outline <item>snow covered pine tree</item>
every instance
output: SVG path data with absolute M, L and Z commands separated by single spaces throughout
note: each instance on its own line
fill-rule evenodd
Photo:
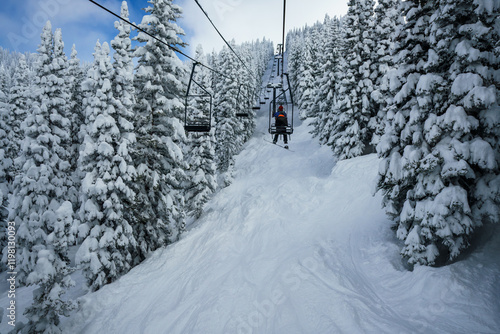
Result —
M 217 190 L 216 174 L 215 151 L 215 127 L 212 127 L 210 132 L 206 133 L 189 133 L 189 142 L 187 147 L 189 150 L 188 161 L 190 168 L 189 173 L 190 185 L 186 191 L 186 202 L 187 212 L 196 218 L 200 216 L 203 211 L 203 207 L 210 197 Z M 206 68 L 198 67 L 193 79 L 212 94 L 212 74 Z M 207 115 L 210 111 L 210 105 L 206 98 L 201 97 L 197 97 L 192 100 L 194 112 L 198 111 L 203 115 Z M 196 50 L 195 59 L 205 64 L 209 62 L 204 53 L 200 44 Z M 205 94 L 196 84 L 191 87 L 193 95 L 201 95 Z M 214 118 L 211 123 L 215 123 Z
M 34 303 L 24 311 L 30 322 L 21 329 L 23 333 L 58 332 L 59 316 L 66 315 L 73 307 L 72 302 L 62 300 L 61 296 L 73 282 L 69 276 L 70 272 L 67 246 L 70 241 L 69 229 L 73 218 L 73 208 L 71 203 L 66 200 L 71 184 L 71 174 L 68 151 L 70 147 L 69 133 L 65 131 L 69 126 L 69 88 L 67 78 L 68 61 L 63 51 L 64 46 L 60 29 L 53 35 L 51 25 L 48 21 L 42 32 L 36 68 L 37 73 L 31 98 L 32 103 L 22 127 L 25 137 L 21 146 L 23 166 L 14 183 L 14 192 L 10 219 L 15 221 L 17 226 L 18 268 L 18 283 L 39 286 L 33 293 Z
M 80 246 L 76 255 L 76 262 L 83 269 L 90 290 L 97 290 L 102 286 L 117 279 L 122 274 L 128 272 L 132 265 L 132 249 L 137 245 L 130 224 L 125 218 L 123 210 L 124 203 L 133 202 L 134 194 L 125 184 L 122 177 L 122 170 L 127 174 L 128 168 L 122 169 L 123 157 L 120 155 L 122 136 L 117 125 L 116 103 L 111 85 L 113 70 L 109 55 L 110 50 L 106 42 L 102 46 L 97 42 L 94 55 L 94 65 L 88 72 L 87 78 L 83 83 L 83 88 L 86 93 L 83 103 L 85 118 L 85 125 L 82 129 L 83 144 L 80 153 L 80 167 L 83 177 L 81 188 L 81 208 L 82 226 L 79 231 L 87 236 Z
M 216 152 L 218 164 L 218 171 L 221 177 L 218 183 L 222 187 L 228 186 L 232 180 L 232 173 L 234 162 L 234 155 L 237 154 L 243 142 L 240 136 L 243 129 L 239 121 L 235 116 L 237 105 L 238 92 L 239 86 L 237 81 L 228 78 L 234 78 L 239 76 L 237 72 L 241 71 L 241 66 L 233 53 L 225 45 L 220 53 L 216 64 L 218 71 L 222 72 L 226 77 L 216 76 L 215 85 L 216 85 L 214 103 L 214 116 L 216 123 Z
M 332 147 L 335 156 L 342 160 L 358 156 L 366 153 L 372 138 L 372 134 L 368 125 L 372 117 L 375 113 L 374 106 L 370 104 L 370 98 L 373 87 L 371 75 L 371 63 L 374 44 L 372 37 L 372 25 L 374 0 L 349 0 L 348 5 L 348 12 L 343 21 L 343 44 L 341 53 L 343 57 L 340 67 L 343 68 L 342 76 L 338 80 L 338 99 L 332 110 L 333 114 L 332 119 L 334 126 L 329 138 L 329 143 Z
M 186 181 L 187 164 L 181 148 L 185 140 L 184 129 L 180 121 L 183 113 L 183 105 L 181 98 L 185 86 L 183 81 L 186 76 L 185 67 L 173 51 L 165 45 L 140 32 L 135 40 L 146 44 L 135 49 L 134 55 L 139 58 L 134 82 L 136 94 L 136 120 L 134 125 L 137 136 L 137 141 L 131 153 L 137 170 L 137 176 L 134 180 L 134 191 L 137 195 L 134 207 L 133 222 L 134 234 L 138 243 L 138 253 L 134 255 L 141 262 L 148 253 L 177 240 L 184 229 L 185 221 L 185 206 L 182 188 Z M 145 9 L 148 14 L 144 16 L 140 27 L 173 47 L 184 44 L 179 35 L 184 35 L 183 31 L 175 22 L 181 13 L 181 8 L 173 4 L 171 0 L 150 0 L 151 5 Z
M 484 223 L 499 222 L 500 182 L 499 170 L 500 162 L 499 143 L 500 115 L 498 103 L 499 78 L 495 74 L 499 58 L 493 56 L 494 42 L 499 40 L 498 30 L 493 28 L 498 19 L 499 5 L 485 6 L 475 1 L 430 1 L 420 4 L 416 1 L 404 1 L 401 8 L 406 21 L 396 38 L 396 62 L 397 76 L 392 76 L 393 108 L 389 107 L 386 130 L 378 147 L 378 153 L 383 159 L 380 167 L 378 187 L 384 193 L 384 206 L 398 227 L 397 235 L 405 244 L 402 253 L 412 265 L 416 263 L 427 265 L 441 264 L 458 256 L 469 244 L 473 231 Z

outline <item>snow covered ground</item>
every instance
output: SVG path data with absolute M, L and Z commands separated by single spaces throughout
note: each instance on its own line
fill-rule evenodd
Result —
M 400 259 L 399 246 L 380 206 L 380 196 L 372 196 L 373 182 L 378 169 L 378 160 L 375 154 L 334 164 L 329 148 L 320 147 L 311 138 L 305 123 L 296 128 L 290 144 L 293 153 L 262 140 L 270 136 L 258 131 L 236 160 L 236 173 L 234 183 L 214 197 L 203 216 L 179 242 L 155 253 L 149 259 L 116 282 L 82 298 L 83 309 L 65 324 L 65 333 L 379 333 L 500 333 L 500 264 L 498 260 L 500 245 L 498 235 L 485 246 L 455 264 L 442 268 L 417 267 L 413 272 L 407 270 Z M 261 117 L 257 128 L 266 129 L 267 118 Z
M 208 204 L 204 216 L 192 225 L 179 242 L 156 252 L 147 260 L 116 282 L 81 298 L 82 309 L 63 323 L 64 333 L 167 333 L 171 334 L 270 333 L 288 334 L 353 333 L 500 333 L 500 236 L 496 232 L 485 246 L 463 256 L 457 263 L 442 268 L 416 267 L 412 272 L 407 269 L 399 255 L 400 246 L 381 207 L 381 196 L 372 196 L 374 181 L 378 168 L 378 158 L 372 155 L 335 163 L 330 148 L 319 146 L 308 132 L 307 124 L 297 124 L 290 143 L 291 152 L 267 142 L 267 108 L 262 109 L 256 133 L 237 157 L 233 184 L 219 192 Z M 32 287 L 18 290 L 20 303 L 27 304 Z M 6 287 L 2 282 L 0 306 L 7 306 Z M 0 331 L 5 334 L 9 328 L 4 317 Z

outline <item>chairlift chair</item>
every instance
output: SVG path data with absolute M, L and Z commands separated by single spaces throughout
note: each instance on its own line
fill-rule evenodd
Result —
M 184 126 L 185 131 L 189 132 L 193 132 L 204 133 L 208 132 L 211 130 L 211 126 L 206 124 L 189 124 Z
M 184 127 L 185 131 L 190 132 L 209 132 L 211 129 L 212 98 L 210 94 L 202 94 L 198 95 L 190 95 L 186 97 L 186 106 L 185 123 Z M 208 104 L 209 113 L 207 114 L 202 111 L 206 110 Z M 196 108 L 203 104 L 205 106 L 202 108 Z
M 185 117 L 184 128 L 186 132 L 194 132 L 205 133 L 211 131 L 211 120 L 213 100 L 212 96 L 204 87 L 194 80 L 194 73 L 197 63 L 196 61 L 193 65 L 185 97 Z M 190 94 L 193 83 L 202 90 L 202 94 Z
M 250 111 L 249 113 L 250 106 L 248 106 L 242 110 L 237 111 L 235 114 L 236 117 L 241 117 L 245 118 L 250 117 Z M 239 99 L 241 91 L 243 84 L 240 84 L 236 101 L 237 101 L 241 100 Z M 260 110 L 260 106 L 252 106 L 251 109 L 254 110 Z
M 273 88 L 273 99 L 270 103 L 269 112 L 269 127 L 268 131 L 271 135 L 280 134 L 285 134 L 289 135 L 293 134 L 294 109 L 294 105 L 292 91 L 290 88 L 291 87 L 287 73 L 284 73 L 287 79 L 288 88 L 284 89 L 282 84 L 276 84 L 267 86 Z M 287 113 L 288 126 L 276 126 L 273 120 L 273 116 L 276 111 L 276 105 L 278 104 L 284 106 Z M 276 95 L 276 90 L 280 89 L 281 93 L 278 95 Z

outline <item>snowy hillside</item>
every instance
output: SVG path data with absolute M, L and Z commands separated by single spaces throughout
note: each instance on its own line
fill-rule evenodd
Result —
M 329 149 L 318 145 L 310 137 L 306 123 L 298 126 L 291 142 L 292 153 L 264 141 L 267 118 L 261 116 L 258 121 L 257 132 L 236 160 L 234 183 L 222 191 L 209 203 L 205 214 L 178 242 L 154 253 L 149 259 L 113 284 L 107 285 L 97 292 L 83 297 L 81 311 L 64 324 L 64 333 L 379 333 L 498 333 L 500 329 L 500 264 L 495 258 L 500 250 L 498 235 L 481 249 L 459 262 L 443 268 L 418 267 L 411 273 L 402 264 L 398 245 L 381 208 L 379 196 L 372 197 L 373 182 L 378 169 L 378 158 L 372 155 L 334 163 Z
M 417 267 L 412 273 L 405 268 L 399 254 L 400 248 L 380 206 L 380 196 L 372 196 L 373 183 L 378 169 L 378 158 L 372 155 L 334 163 L 330 149 L 320 146 L 311 138 L 306 124 L 297 126 L 290 142 L 292 152 L 265 142 L 271 137 L 263 132 L 267 127 L 267 118 L 262 114 L 258 119 L 257 132 L 236 159 L 234 182 L 210 201 L 205 213 L 177 243 L 155 252 L 149 259 L 116 282 L 82 298 L 82 309 L 64 321 L 64 333 L 355 333 L 498 333 L 500 329 L 500 263 L 496 258 L 500 250 L 498 234 L 482 248 L 458 262 L 443 268 Z M 18 289 L 19 304 L 28 306 L 33 287 Z M 0 303 L 3 308 L 8 301 L 3 288 Z M 11 328 L 3 321 L 0 332 L 5 333 Z M 68 293 L 73 297 L 83 292 L 79 290 Z

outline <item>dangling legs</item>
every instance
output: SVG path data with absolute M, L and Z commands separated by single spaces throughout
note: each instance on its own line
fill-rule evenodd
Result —
M 274 138 L 273 143 L 276 144 L 278 139 L 279 134 L 275 134 Z

